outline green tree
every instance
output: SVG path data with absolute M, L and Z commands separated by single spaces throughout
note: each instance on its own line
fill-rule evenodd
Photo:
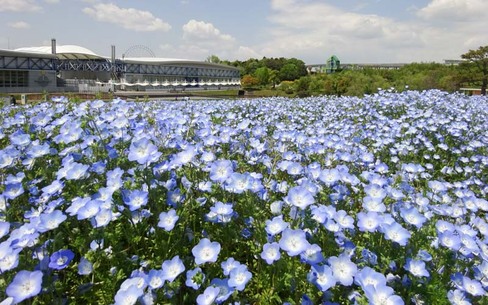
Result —
M 486 96 L 486 91 L 488 84 L 488 46 L 481 46 L 476 50 L 470 50 L 466 53 L 460 56 L 467 61 L 467 65 L 473 67 L 476 72 L 476 81 L 481 81 L 481 94 Z
M 259 84 L 259 80 L 255 77 L 251 75 L 247 74 L 248 75 L 244 75 L 241 80 L 241 86 L 244 88 L 248 88 L 246 89 L 257 87 Z
M 279 76 L 281 81 L 292 81 L 298 78 L 299 76 L 299 70 L 297 66 L 291 63 L 288 63 L 284 65 L 279 72 Z
M 266 67 L 259 67 L 261 68 L 257 68 L 254 74 L 255 77 L 259 80 L 259 84 L 262 86 L 265 86 L 269 84 L 270 80 L 270 69 L 269 69 Z
M 216 55 L 211 55 L 207 57 L 205 61 L 211 63 L 222 63 L 222 60 Z

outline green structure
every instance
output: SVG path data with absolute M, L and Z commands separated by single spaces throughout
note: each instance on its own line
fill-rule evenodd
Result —
M 340 61 L 337 56 L 333 55 L 327 60 L 326 67 L 326 73 L 334 73 L 340 71 Z

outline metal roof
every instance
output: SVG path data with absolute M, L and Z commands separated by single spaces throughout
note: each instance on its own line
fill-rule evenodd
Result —
M 106 57 L 95 54 L 94 52 L 86 48 L 80 46 L 74 45 L 57 45 L 56 48 L 56 54 L 57 58 L 62 59 L 107 59 Z M 40 47 L 27 47 L 15 49 L 15 51 L 19 52 L 37 54 L 52 54 L 52 50 L 51 46 L 42 46 Z

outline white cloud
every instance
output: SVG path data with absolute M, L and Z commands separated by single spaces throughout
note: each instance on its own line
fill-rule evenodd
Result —
M 6 11 L 19 12 L 26 12 L 37 11 L 41 10 L 41 7 L 33 0 L 0 0 L 0 12 Z
M 61 1 L 59 0 L 43 0 L 47 3 L 52 3 L 50 4 L 58 3 Z
M 423 8 L 406 7 L 403 19 L 395 19 L 394 14 L 388 15 L 363 14 L 356 11 L 346 11 L 319 0 L 271 0 L 271 12 L 268 18 L 270 26 L 267 30 L 268 40 L 253 48 L 268 57 L 279 56 L 299 58 L 310 64 L 324 62 L 328 56 L 335 54 L 344 62 L 427 62 L 458 58 L 469 49 L 484 45 L 488 39 L 488 18 L 483 18 L 479 15 L 488 10 L 488 0 L 433 0 Z M 449 15 L 459 21 L 463 19 L 465 15 L 471 15 L 469 22 L 459 22 L 447 19 Z
M 417 14 L 422 18 L 429 20 L 435 19 L 445 21 L 465 21 L 470 22 L 480 18 L 486 19 L 488 8 L 488 1 L 484 0 L 432 0 L 427 6 L 420 9 Z
M 211 23 L 207 23 L 202 21 L 192 20 L 183 25 L 183 38 L 190 40 L 196 39 L 202 41 L 208 41 L 210 40 L 214 42 L 233 42 L 235 39 L 230 35 L 226 34 L 222 34 L 219 29 L 218 29 Z
M 161 31 L 168 31 L 172 28 L 169 24 L 154 16 L 151 12 L 139 10 L 132 8 L 121 8 L 114 4 L 108 4 L 100 3 L 83 9 L 83 12 L 89 15 L 98 21 L 116 24 L 126 29 L 140 32 Z
M 27 23 L 23 21 L 17 21 L 19 22 L 14 22 L 8 23 L 8 26 L 12 28 L 19 29 L 29 29 L 30 27 L 31 26 Z

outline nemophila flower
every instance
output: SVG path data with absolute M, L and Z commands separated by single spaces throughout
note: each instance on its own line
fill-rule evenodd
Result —
M 175 154 L 173 159 L 172 162 L 173 166 L 181 166 L 191 162 L 196 155 L 197 155 L 197 151 L 195 147 L 193 146 L 188 146 L 182 151 Z
M 363 289 L 368 300 L 370 304 L 399 305 L 403 305 L 404 303 L 400 296 L 394 294 L 394 290 L 390 287 L 385 285 L 378 285 L 374 286 L 370 285 L 363 288 Z
M 263 250 L 260 255 L 262 259 L 266 261 L 266 263 L 270 265 L 281 258 L 280 248 L 278 243 L 276 242 L 272 242 L 274 243 L 267 243 L 263 245 Z
M 405 246 L 411 236 L 411 233 L 400 225 L 399 223 L 395 222 L 391 224 L 383 224 L 382 227 L 383 232 L 386 239 L 397 243 L 402 246 Z
M 29 272 L 31 271 L 22 270 L 17 273 L 14 278 L 12 282 L 7 286 L 6 291 L 7 296 L 12 297 L 15 304 L 23 301 L 39 294 L 42 288 L 42 284 L 43 274 L 41 271 L 37 271 Z
M 135 305 L 138 300 L 144 293 L 143 289 L 140 288 L 134 285 L 132 285 L 125 289 L 123 290 L 119 289 L 114 297 L 115 303 L 114 305 Z
M 215 287 L 219 288 L 219 293 L 215 300 L 216 304 L 220 304 L 224 302 L 232 295 L 235 290 L 234 288 L 230 287 L 228 283 L 229 279 L 226 278 L 224 279 L 215 278 L 211 280 L 210 284 L 214 286 Z
M 39 216 L 40 222 L 37 228 L 37 230 L 41 233 L 43 233 L 56 228 L 63 222 L 67 219 L 67 217 L 62 211 L 58 210 L 55 210 L 49 213 L 43 213 Z
M 486 295 L 487 291 L 484 289 L 479 281 L 468 278 L 470 277 L 463 276 L 462 283 L 462 288 L 468 293 L 473 296 L 481 296 Z
M 81 275 L 88 275 L 92 273 L 93 271 L 93 264 L 88 260 L 84 257 L 82 257 L 78 265 L 78 274 Z
M 279 245 L 282 250 L 286 251 L 289 256 L 295 256 L 300 254 L 306 250 L 312 245 L 307 241 L 305 231 L 298 229 L 295 230 L 287 228 L 283 231 L 279 244 Z
M 269 219 L 265 221 L 266 226 L 265 229 L 268 234 L 272 236 L 274 236 L 280 233 L 286 228 L 290 225 L 289 224 L 283 220 L 283 215 L 278 215 L 280 216 L 276 216 L 270 220 Z
M 64 182 L 63 182 L 59 180 L 54 180 L 51 184 L 41 189 L 44 194 L 48 196 L 53 196 L 58 194 L 63 190 L 64 186 Z
M 9 270 L 11 270 L 17 267 L 19 262 L 19 253 L 23 250 L 20 248 L 12 248 L 9 241 L 5 241 L 1 243 L 0 244 L 0 273 L 3 273 Z
M 89 166 L 81 163 L 76 162 L 72 162 L 67 168 L 65 176 L 66 180 L 77 180 L 85 178 L 88 176 L 88 172 Z
M 365 213 L 360 211 L 357 215 L 357 226 L 360 231 L 365 232 L 375 232 L 380 225 L 382 224 L 382 220 L 378 213 L 376 212 L 369 212 Z
M 134 211 L 139 209 L 147 204 L 148 200 L 148 195 L 150 194 L 146 191 L 140 190 L 135 190 L 127 191 L 129 190 L 125 190 L 121 193 L 123 193 L 123 200 L 126 205 L 128 205 L 130 211 Z
M 416 277 L 429 277 L 430 275 L 426 268 L 425 262 L 421 260 L 416 260 L 408 258 L 404 268 Z
M 74 257 L 74 253 L 70 250 L 68 249 L 66 250 L 60 250 L 53 253 L 50 257 L 49 268 L 57 270 L 65 269 Z
M 207 262 L 212 262 L 210 263 L 216 262 L 221 249 L 220 243 L 216 242 L 212 242 L 207 238 L 202 238 L 197 245 L 192 248 L 192 253 L 195 258 L 195 263 L 198 265 L 203 264 Z
M 179 257 L 180 256 L 175 256 L 173 259 L 169 260 L 163 262 L 162 267 L 162 274 L 164 279 L 170 282 L 173 282 L 176 277 L 180 274 L 185 271 L 185 267 L 182 261 Z
M 170 231 L 175 227 L 177 220 L 178 222 L 179 217 L 176 213 L 176 210 L 172 209 L 171 209 L 167 212 L 161 212 L 159 216 L 159 221 L 157 226 L 169 232 Z
M 387 193 L 385 189 L 381 186 L 376 184 L 370 184 L 366 186 L 365 185 L 364 190 L 365 194 L 375 200 L 381 201 L 386 197 Z
M 436 223 L 436 228 L 438 232 L 439 233 L 443 233 L 447 231 L 452 232 L 456 231 L 455 230 L 455 226 L 451 223 L 443 220 L 438 220 Z
M 229 160 L 218 160 L 216 161 L 215 161 L 211 164 L 210 169 L 209 177 L 211 181 L 223 183 L 224 182 L 228 179 L 233 172 L 233 165 L 231 161 Z
M 28 146 L 31 142 L 30 135 L 23 132 L 24 131 L 18 130 L 16 132 L 12 133 L 9 137 L 11 144 L 15 145 L 16 146 L 24 147 Z
M 354 219 L 350 216 L 348 215 L 346 211 L 342 210 L 340 210 L 335 213 L 334 218 L 338 225 L 343 229 L 354 229 Z
M 363 249 L 361 252 L 361 254 L 362 260 L 373 266 L 377 264 L 378 262 L 378 256 L 373 252 L 368 249 Z
M 290 162 L 286 168 L 287 173 L 292 176 L 296 176 L 302 174 L 303 170 L 303 166 L 300 163 L 296 162 Z
M 0 221 L 0 239 L 6 235 L 8 234 L 10 227 L 10 222 Z
M 9 183 L 6 183 L 5 185 L 5 189 L 2 195 L 6 198 L 12 200 L 16 198 L 24 193 L 24 189 L 22 183 L 20 182 L 13 182 Z
M 382 202 L 380 199 L 376 199 L 372 197 L 368 196 L 367 196 L 363 198 L 363 201 L 362 205 L 365 210 L 369 212 L 375 212 L 382 213 L 386 211 L 386 206 Z
M 90 201 L 91 201 L 91 198 L 87 197 L 82 198 L 78 197 L 74 197 L 76 198 L 73 198 L 69 206 L 66 210 L 65 212 L 69 214 L 70 216 L 74 216 L 77 215 L 79 209 L 84 206 Z
M 228 275 L 229 275 L 232 270 L 241 265 L 241 264 L 232 257 L 229 258 L 221 263 L 221 267 L 223 271 L 223 274 L 227 276 Z
M 464 291 L 457 289 L 453 290 L 450 290 L 447 294 L 447 296 L 452 305 L 470 305 L 472 304 L 470 299 L 467 297 Z
M 230 175 L 225 182 L 225 189 L 228 191 L 233 193 L 240 194 L 248 190 L 251 186 L 252 181 L 252 177 L 247 173 L 242 174 L 240 173 L 235 173 L 235 172 L 231 174 Z
M 100 208 L 103 203 L 103 201 L 97 200 L 90 200 L 84 205 L 80 207 L 76 213 L 78 221 L 79 220 L 81 220 L 90 218 L 96 216 L 96 215 L 100 210 Z
M 401 208 L 400 210 L 400 214 L 405 221 L 410 224 L 413 225 L 419 229 L 420 228 L 421 228 L 424 223 L 427 219 L 424 215 L 422 215 L 415 207 L 411 207 L 409 208 Z
M 454 233 L 450 231 L 446 231 L 444 232 L 439 234 L 438 237 L 440 245 L 444 246 L 454 251 L 456 251 L 460 249 L 461 245 L 461 241 L 459 236 Z
M 387 280 L 385 276 L 381 273 L 380 273 L 369 267 L 365 267 L 360 270 L 357 273 L 354 278 L 354 282 L 360 286 L 365 290 L 368 286 L 384 286 L 387 284 Z
M 333 256 L 328 258 L 328 262 L 330 266 L 334 276 L 337 281 L 338 282 L 345 286 L 350 286 L 353 282 L 353 278 L 357 272 L 357 268 L 356 264 L 351 261 L 348 255 L 342 254 L 337 257 Z
M 428 181 L 428 187 L 435 193 L 439 193 L 447 191 L 447 188 L 445 183 L 440 181 L 432 180 L 433 181 Z
M 319 178 L 319 180 L 323 182 L 328 186 L 330 186 L 336 183 L 340 180 L 340 173 L 338 169 L 332 168 L 334 169 L 326 169 L 322 170 L 318 178 Z
M 246 265 L 242 264 L 232 270 L 229 275 L 228 285 L 233 288 L 234 288 L 239 291 L 245 290 L 244 289 L 246 285 L 252 278 L 252 273 L 248 271 L 248 269 Z
M 325 259 L 323 255 L 322 254 L 322 250 L 319 245 L 313 243 L 310 247 L 300 254 L 301 261 L 308 263 L 310 265 L 314 265 L 322 263 Z
M 320 291 L 324 292 L 336 285 L 337 281 L 332 272 L 332 270 L 329 266 L 325 265 L 313 265 L 310 271 L 307 276 L 308 281 L 316 286 Z
M 226 223 L 230 222 L 234 214 L 233 207 L 233 205 L 229 203 L 223 203 L 219 201 L 218 201 L 210 208 L 210 212 L 206 215 L 209 220 L 214 222 L 221 223 Z
M 133 139 L 129 148 L 128 159 L 130 161 L 135 161 L 142 165 L 150 164 L 157 161 L 162 154 L 154 144 L 147 138 L 144 137 L 139 139 Z
M 162 287 L 165 281 L 165 278 L 163 273 L 162 270 L 151 269 L 148 273 L 146 279 L 149 288 L 152 289 L 158 289 Z
M 120 215 L 120 213 L 116 213 L 114 216 L 114 214 L 111 209 L 105 208 L 100 208 L 98 212 L 95 216 L 91 218 L 91 223 L 93 227 L 98 228 L 106 226 L 112 221 L 117 214 Z
M 194 289 L 197 290 L 199 289 L 201 285 L 205 280 L 205 274 L 203 273 L 201 268 L 197 267 L 197 268 L 190 270 L 189 269 L 186 273 L 186 278 L 185 285 Z
M 214 304 L 214 302 L 218 295 L 220 291 L 220 289 L 216 287 L 210 286 L 206 288 L 202 294 L 198 295 L 196 301 L 198 305 L 209 305 Z
M 289 190 L 287 196 L 283 199 L 286 203 L 292 206 L 295 206 L 303 210 L 307 208 L 307 207 L 315 202 L 314 198 L 312 194 L 309 190 L 304 187 L 300 186 L 296 186 L 290 189 Z

